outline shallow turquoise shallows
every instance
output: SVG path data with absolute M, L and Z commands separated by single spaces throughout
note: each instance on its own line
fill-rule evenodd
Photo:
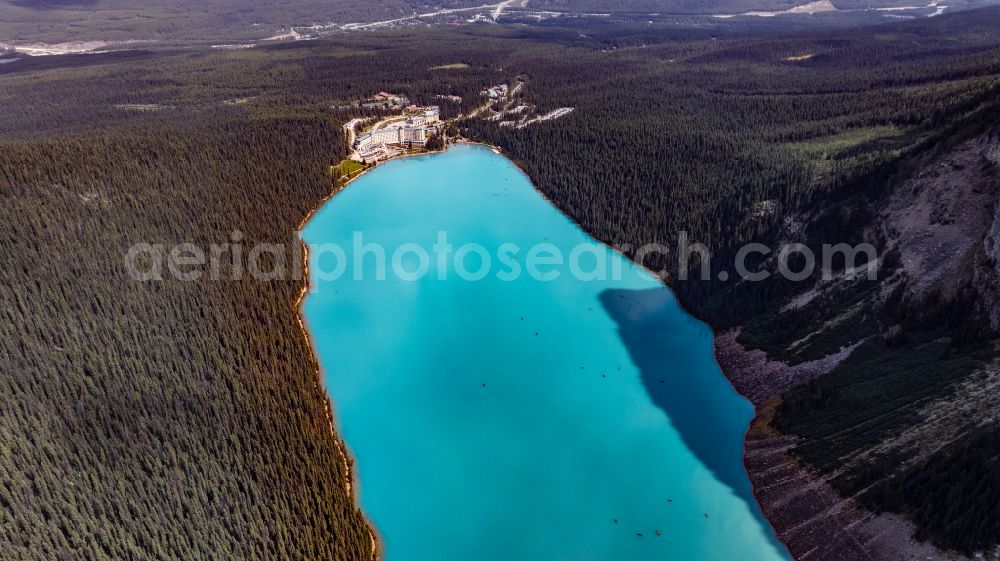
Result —
M 735 393 L 713 360 L 711 330 L 685 313 L 665 287 L 616 253 L 591 239 L 545 200 L 510 161 L 481 146 L 457 146 L 442 154 L 390 162 L 359 179 L 319 210 L 301 234 L 310 247 L 310 271 L 315 288 L 303 306 L 341 433 L 357 460 L 361 506 L 378 531 L 387 561 L 765 561 L 790 559 L 756 506 L 742 462 L 742 437 L 753 412 L 751 405 Z M 553 281 L 527 272 L 528 249 L 547 242 L 569 259 L 574 247 L 581 275 L 574 275 L 568 266 L 539 265 L 537 273 L 559 272 Z M 356 269 L 355 237 L 385 249 L 385 279 L 377 280 L 378 252 L 370 246 Z M 431 252 L 442 231 L 454 251 Z M 479 252 L 458 249 L 468 243 L 481 243 L 491 262 Z M 403 276 L 393 273 L 393 256 L 399 247 Z M 592 280 L 601 261 L 607 280 Z

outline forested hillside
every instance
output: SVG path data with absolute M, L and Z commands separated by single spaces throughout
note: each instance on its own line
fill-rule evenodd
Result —
M 572 12 L 599 12 L 619 14 L 734 14 L 757 11 L 781 11 L 808 4 L 808 2 L 793 0 L 532 0 L 530 4 L 534 9 Z M 867 2 L 860 2 L 856 0 L 833 0 L 830 4 L 841 9 L 867 9 L 885 7 L 913 6 L 915 3 L 904 0 L 875 0 Z
M 999 14 L 991 9 L 861 33 L 812 34 L 809 39 L 750 40 L 650 45 L 603 60 L 583 58 L 530 74 L 527 99 L 545 109 L 568 105 L 575 111 L 557 120 L 518 129 L 479 120 L 466 123 L 468 133 L 506 147 L 554 202 L 586 228 L 608 243 L 640 245 L 654 240 L 675 248 L 681 230 L 713 248 L 712 279 L 672 283 L 692 310 L 721 329 L 742 325 L 740 341 L 792 366 L 857 349 L 828 375 L 792 390 L 770 403 L 778 429 L 798 439 L 792 454 L 846 497 L 857 497 L 870 511 L 903 513 L 915 524 L 915 536 L 943 549 L 970 554 L 995 549 L 1000 530 L 992 450 L 984 436 L 995 430 L 996 357 L 992 257 L 974 248 L 996 243 L 975 228 L 989 228 L 997 170 L 986 155 L 995 153 L 989 131 L 1000 122 L 1000 45 L 993 31 Z M 734 280 L 732 248 L 749 241 L 806 243 L 819 255 L 821 244 L 871 242 L 884 252 L 877 281 L 819 283 L 818 272 L 807 282 L 722 283 L 716 274 L 723 270 Z M 893 194 L 918 173 L 912 192 L 938 176 L 943 185 L 923 196 L 932 210 L 910 209 L 906 197 Z M 913 293 L 933 273 L 959 289 Z M 926 212 L 933 217 L 926 225 L 898 225 L 895 215 Z M 676 273 L 676 255 L 646 263 Z M 934 264 L 935 270 L 908 270 L 917 258 Z M 564 73 L 591 76 L 584 87 Z M 824 545 L 804 539 L 799 552 Z M 988 215 L 973 220 L 964 208 Z M 773 259 L 756 263 L 773 270 Z M 958 230 L 938 235 L 938 227 Z
M 681 229 L 720 253 L 747 241 L 773 239 L 788 213 L 844 191 L 884 186 L 894 164 L 935 144 L 957 124 L 980 117 L 984 107 L 995 104 L 1000 83 L 1000 42 L 992 31 L 1000 12 L 992 9 L 872 31 L 821 33 L 775 39 L 669 41 L 557 60 L 526 51 L 520 64 L 530 78 L 522 99 L 542 112 L 562 106 L 573 107 L 575 112 L 561 119 L 517 130 L 484 120 L 464 121 L 468 133 L 505 146 L 561 208 L 601 239 L 611 244 L 675 243 Z M 701 280 L 679 287 L 690 302 L 720 324 L 744 319 L 748 311 L 712 305 L 711 297 L 723 287 Z M 760 303 L 748 298 L 744 304 L 760 312 Z M 591 40 L 604 47 L 603 35 L 595 32 Z
M 285 34 L 293 27 L 303 34 L 329 34 L 344 24 L 386 22 L 419 14 L 439 14 L 397 23 L 408 26 L 467 23 L 476 17 L 491 18 L 498 3 L 492 0 L 264 0 L 257 2 L 229 0 L 0 0 L 0 44 L 27 44 L 90 41 L 133 44 L 168 43 L 223 44 L 236 41 L 257 41 Z M 750 21 L 752 26 L 771 25 L 778 31 L 799 27 L 815 28 L 826 25 L 857 25 L 891 21 L 890 17 L 924 17 L 935 13 L 936 7 L 909 0 L 835 0 L 831 2 L 803 0 L 517 0 L 504 5 L 501 21 L 546 27 L 607 22 L 668 23 L 678 28 L 721 30 L 731 22 L 713 16 L 793 10 L 794 17 L 782 17 L 773 22 Z M 943 10 L 950 12 L 996 4 L 998 0 L 951 0 Z M 466 9 L 456 13 L 439 13 L 453 8 Z M 878 11 L 905 8 L 905 12 Z
M 302 278 L 268 282 L 220 280 L 137 282 L 125 270 L 126 251 L 135 243 L 255 244 L 262 241 L 282 245 L 293 261 L 294 231 L 307 212 L 331 190 L 326 167 L 346 151 L 340 125 L 346 117 L 329 109 L 333 102 L 395 88 L 404 80 L 416 91 L 454 91 L 471 97 L 493 79 L 495 52 L 486 49 L 482 65 L 445 85 L 428 67 L 457 56 L 475 63 L 476 44 L 457 39 L 448 56 L 416 50 L 394 65 L 378 53 L 379 44 L 353 37 L 341 45 L 288 46 L 246 53 L 138 53 L 28 60 L 7 64 L 0 79 L 0 192 L 2 196 L 2 347 L 0 369 L 0 559 L 338 559 L 356 561 L 372 557 L 369 530 L 346 489 L 345 460 L 329 427 L 324 390 L 317 385 L 316 365 L 295 317 Z M 368 78 L 350 75 L 361 61 L 372 65 Z
M 347 492 L 343 458 L 329 433 L 324 392 L 316 386 L 315 365 L 294 317 L 300 282 L 133 282 L 124 271 L 124 252 L 135 242 L 223 243 L 237 230 L 248 240 L 289 244 L 290 233 L 307 209 L 328 190 L 321 162 L 340 141 L 339 130 L 318 120 L 277 115 L 250 122 L 222 119 L 195 126 L 128 129 L 43 140 L 0 142 L 2 207 L 3 344 L 0 475 L 0 557 L 7 559 L 337 559 L 353 561 L 370 558 L 370 541 L 364 521 Z
M 907 9 L 902 13 L 926 15 L 932 12 L 918 9 L 928 5 L 906 0 L 833 0 L 829 2 L 802 0 L 529 0 L 528 9 L 575 14 L 609 14 L 615 17 L 653 18 L 688 15 L 720 15 L 773 13 L 787 11 L 808 15 L 821 14 L 825 17 L 839 12 L 856 11 L 861 12 L 868 11 L 870 16 L 875 16 L 880 9 L 900 10 Z M 991 4 L 991 0 L 960 0 L 948 3 L 947 10 L 952 11 L 980 7 Z
M 449 0 L 442 2 L 415 0 L 269 0 L 257 2 L 233 0 L 0 0 L 0 41 L 42 41 L 55 42 L 89 40 L 109 41 L 176 40 L 218 40 L 261 39 L 290 26 L 306 27 L 317 24 L 360 22 L 387 20 L 446 7 L 487 4 L 470 0 Z
M 0 447 L 0 559 L 368 559 L 370 544 L 365 524 L 345 489 L 342 458 L 327 425 L 324 394 L 315 383 L 314 363 L 294 317 L 301 281 L 135 282 L 124 272 L 124 254 L 132 243 L 226 243 L 238 229 L 246 245 L 263 240 L 290 246 L 297 222 L 330 190 L 326 168 L 345 154 L 340 124 L 362 112 L 335 108 L 382 90 L 403 93 L 418 103 L 440 103 L 446 117 L 478 108 L 482 87 L 525 80 L 516 100 L 542 112 L 572 106 L 571 114 L 518 129 L 475 118 L 459 123 L 465 135 L 499 144 L 569 216 L 608 243 L 674 242 L 682 229 L 723 256 L 741 241 L 779 239 L 787 222 L 828 207 L 856 210 L 810 221 L 815 240 L 836 237 L 872 220 L 863 210 L 933 152 L 953 149 L 994 119 L 1000 81 L 1000 10 L 982 10 L 869 31 L 755 35 L 745 25 L 730 35 L 704 30 L 588 24 L 587 28 L 494 26 L 356 34 L 236 51 L 165 49 L 22 60 L 0 65 L 0 157 L 2 300 Z M 830 293 L 797 316 L 768 317 L 798 289 L 775 282 L 740 288 L 712 281 L 675 285 L 692 309 L 718 326 L 745 325 L 744 341 L 790 363 L 813 356 L 788 349 L 785 324 L 808 330 L 810 321 L 843 306 L 856 292 Z M 963 348 L 913 327 L 900 355 L 942 374 L 934 383 L 912 387 L 932 397 L 969 378 L 990 355 L 988 336 L 965 336 Z M 911 514 L 920 536 L 962 551 L 985 549 L 989 539 L 955 540 L 962 528 L 937 525 L 937 493 L 917 504 L 891 500 L 892 490 L 918 487 L 940 463 L 936 455 L 921 466 L 866 472 L 885 482 L 897 471 L 906 477 L 864 496 L 867 505 Z M 820 470 L 824 458 L 809 452 L 810 433 L 824 451 L 815 410 L 838 403 L 820 382 L 789 396 L 778 425 L 805 440 L 798 457 Z M 976 485 L 959 485 L 948 503 L 971 506 L 985 525 L 997 522 Z M 979 432 L 938 453 L 959 456 L 992 444 Z M 850 335 L 879 333 L 883 325 L 860 318 Z M 808 350 L 819 354 L 846 341 L 836 332 Z M 897 374 L 909 367 L 894 357 L 878 367 Z M 920 418 L 901 414 L 892 430 L 913 426 Z M 829 384 L 866 370 L 846 366 Z M 858 351 L 879 354 L 876 340 Z M 439 100 L 436 95 L 458 95 L 462 102 Z

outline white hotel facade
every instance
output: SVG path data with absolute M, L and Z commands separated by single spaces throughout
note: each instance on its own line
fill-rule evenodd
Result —
M 430 133 L 434 132 L 433 127 L 427 125 L 439 121 L 438 107 L 431 107 L 424 110 L 422 114 L 409 117 L 402 123 L 391 125 L 385 128 L 371 131 L 357 137 L 354 147 L 363 158 L 367 155 L 375 155 L 380 152 L 383 145 L 404 145 L 411 144 L 415 146 L 424 146 Z

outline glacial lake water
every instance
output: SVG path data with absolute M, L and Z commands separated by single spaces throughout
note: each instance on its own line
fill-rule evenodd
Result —
M 456 146 L 445 153 L 390 162 L 360 178 L 318 210 L 301 234 L 309 247 L 313 290 L 304 302 L 304 316 L 315 346 L 340 433 L 356 460 L 361 507 L 378 532 L 384 561 L 625 561 L 648 560 L 709 561 L 765 561 L 790 559 L 756 505 L 742 462 L 742 438 L 754 411 L 733 389 L 714 362 L 710 329 L 684 312 L 666 287 L 608 248 L 594 241 L 540 196 L 514 163 L 482 146 Z M 578 246 L 580 271 L 593 273 L 603 260 L 608 279 L 579 278 L 565 266 L 539 266 L 537 273 L 560 271 L 551 281 L 527 272 L 527 249 L 548 242 L 568 255 Z M 386 250 L 384 281 L 377 278 L 378 256 L 369 251 L 355 270 L 356 234 Z M 454 254 L 465 243 L 479 243 L 492 257 L 490 272 L 480 280 L 472 280 L 486 262 L 481 254 L 467 251 L 458 266 Z M 393 274 L 392 255 L 404 244 L 417 244 L 429 254 L 429 264 L 412 245 L 399 256 L 406 278 Z M 522 266 L 520 276 L 498 259 L 502 243 L 522 248 L 510 261 Z M 442 231 L 455 251 L 432 253 Z M 414 280 L 423 265 L 429 272 Z

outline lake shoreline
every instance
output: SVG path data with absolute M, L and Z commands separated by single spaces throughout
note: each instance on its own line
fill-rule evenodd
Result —
M 326 398 L 325 413 L 330 434 L 340 457 L 345 479 L 345 490 L 354 507 L 363 512 L 358 495 L 358 480 L 356 472 L 352 467 L 356 464 L 356 459 L 347 446 L 346 440 L 341 440 L 338 436 L 333 409 L 333 399 L 323 383 L 322 367 L 317 351 L 316 343 L 307 326 L 304 310 L 304 303 L 312 284 L 309 272 L 309 247 L 302 237 L 302 231 L 318 210 L 344 189 L 350 182 L 366 173 L 368 168 L 341 185 L 335 185 L 333 189 L 309 210 L 297 226 L 295 231 L 302 248 L 302 265 L 303 277 L 301 290 L 293 306 L 296 314 L 296 320 L 309 349 L 315 375 L 314 383 Z M 381 541 L 377 536 L 377 530 L 365 515 L 365 526 L 371 541 L 371 561 L 378 561 Z
M 360 503 L 358 478 L 355 469 L 356 459 L 347 446 L 346 442 L 337 438 L 335 419 L 333 413 L 333 397 L 323 383 L 323 376 L 316 344 L 305 320 L 304 302 L 311 286 L 308 264 L 309 248 L 302 236 L 302 231 L 312 219 L 316 212 L 356 180 L 387 162 L 411 157 L 428 156 L 447 152 L 452 145 L 480 145 L 507 159 L 522 173 L 538 195 L 579 229 L 589 234 L 588 230 L 567 214 L 557 205 L 537 186 L 528 173 L 518 162 L 512 159 L 498 146 L 483 142 L 460 138 L 437 150 L 418 153 L 404 153 L 376 163 L 338 185 L 309 210 L 296 228 L 296 232 L 303 247 L 303 264 L 304 278 L 302 290 L 295 304 L 298 322 L 309 347 L 315 365 L 316 377 L 315 382 L 327 397 L 327 417 L 330 430 L 341 458 L 346 480 L 346 490 L 358 509 L 364 512 Z M 747 394 L 738 387 L 731 372 L 732 364 L 720 359 L 715 342 L 720 334 L 710 323 L 713 339 L 712 358 L 735 393 L 753 404 L 754 415 L 743 432 L 742 445 L 743 469 L 750 481 L 752 492 L 767 521 L 774 536 L 788 551 L 792 551 L 770 510 L 765 510 L 764 493 L 759 487 L 760 474 L 751 469 L 750 447 L 753 427 L 761 418 L 762 410 Z M 666 277 L 637 262 L 616 247 L 594 239 L 645 271 L 652 278 L 669 290 L 673 298 L 685 313 L 700 321 L 704 321 L 680 299 Z M 377 530 L 366 515 L 366 524 L 372 543 L 372 561 L 380 560 L 382 540 L 377 537 Z
M 316 376 L 314 382 L 326 397 L 326 414 L 329 430 L 342 461 L 342 465 L 345 475 L 345 490 L 356 508 L 364 512 L 360 502 L 359 491 L 359 482 L 356 470 L 351 468 L 357 463 L 345 440 L 338 439 L 333 411 L 333 397 L 327 390 L 323 382 L 323 375 L 315 341 L 307 326 L 304 311 L 304 302 L 310 290 L 312 282 L 309 273 L 309 247 L 302 237 L 302 231 L 320 209 L 351 184 L 371 171 L 390 161 L 443 153 L 449 148 L 447 143 L 443 149 L 418 153 L 400 154 L 374 164 L 362 170 L 358 174 L 339 184 L 335 184 L 328 194 L 311 207 L 296 227 L 295 232 L 302 247 L 302 257 L 303 285 L 294 306 L 297 322 L 302 332 L 310 351 Z M 377 529 L 365 515 L 365 522 L 371 541 L 372 552 L 371 560 L 376 561 L 380 558 L 381 544 Z M 483 143 L 462 140 L 455 144 L 479 144 L 487 146 Z M 495 152 L 501 154 L 498 147 L 489 146 Z
M 754 415 L 745 428 L 743 439 L 743 468 L 749 478 L 753 495 L 768 522 L 775 537 L 788 551 L 792 551 L 790 540 L 783 535 L 789 528 L 779 528 L 772 508 L 765 509 L 765 495 L 761 486 L 763 475 L 761 471 L 753 468 L 756 464 L 752 455 L 752 447 L 754 436 L 753 427 L 761 421 L 764 411 L 745 389 L 738 386 L 734 377 L 734 363 L 720 359 L 716 343 L 722 333 L 688 306 L 686 302 L 678 296 L 678 292 L 671 285 L 668 277 L 652 270 L 643 263 L 637 262 L 618 248 L 593 237 L 598 241 L 645 271 L 651 276 L 656 279 L 670 291 L 679 306 L 690 316 L 706 323 L 711 329 L 713 336 L 713 359 L 734 391 L 753 405 Z M 466 140 L 459 143 L 482 145 L 507 158 L 524 174 L 537 193 L 547 202 L 581 230 L 590 234 L 589 230 L 562 210 L 531 178 L 527 171 L 517 161 L 510 158 L 500 147 L 484 142 Z M 774 506 L 773 502 L 767 506 Z
M 316 345 L 312 335 L 307 326 L 303 308 L 305 298 L 308 294 L 311 286 L 308 263 L 309 257 L 309 247 L 300 237 L 299 241 L 302 245 L 303 267 L 304 277 L 302 289 L 294 305 L 296 312 L 296 319 L 308 347 L 312 358 L 315 376 L 314 383 L 319 391 L 326 397 L 325 414 L 330 435 L 340 457 L 345 479 L 345 491 L 355 507 L 362 511 L 358 493 L 358 481 L 356 470 L 351 468 L 356 464 L 356 459 L 347 447 L 346 440 L 339 439 L 334 418 L 332 397 L 326 389 L 323 383 L 322 367 L 316 349 Z M 365 525 L 371 541 L 371 561 L 376 561 L 379 557 L 379 545 L 381 541 L 377 536 L 377 530 L 365 516 Z M 335 193 L 325 197 L 324 202 L 329 200 Z M 316 210 L 312 209 L 309 216 Z M 300 227 L 297 232 L 302 232 Z M 304 224 L 309 221 L 305 219 Z
M 668 277 L 638 262 L 615 246 L 608 244 L 591 235 L 593 238 L 645 271 L 670 291 L 678 305 L 690 316 L 707 324 L 711 328 L 713 339 L 713 359 L 734 392 L 752 404 L 754 412 L 743 433 L 743 468 L 749 479 L 753 495 L 769 524 L 776 540 L 782 544 L 788 551 L 792 553 L 792 542 L 786 536 L 786 532 L 792 528 L 779 525 L 774 509 L 776 501 L 769 501 L 762 485 L 764 478 L 763 469 L 758 469 L 753 447 L 756 439 L 754 427 L 761 422 L 766 412 L 755 402 L 747 388 L 742 388 L 736 383 L 734 363 L 720 358 L 717 345 L 721 332 L 709 322 L 704 319 L 683 300 L 671 284 Z M 518 162 L 508 157 L 501 148 L 487 143 L 467 141 L 471 144 L 479 144 L 490 148 L 495 152 L 506 157 L 523 173 L 539 195 L 581 230 L 590 234 L 588 229 L 567 214 L 531 180 L 530 175 Z
M 835 367 L 842 357 L 802 364 L 795 367 L 769 359 L 764 351 L 748 349 L 736 340 L 738 331 L 728 331 L 714 334 L 714 353 L 721 369 L 737 391 L 754 404 L 755 413 L 744 439 L 744 467 L 750 479 L 754 496 L 779 539 L 797 560 L 806 556 L 819 561 L 897 559 L 901 550 L 893 544 L 879 546 L 878 530 L 871 529 L 871 517 L 851 499 L 844 499 L 826 480 L 803 467 L 789 453 L 799 439 L 781 433 L 771 425 L 781 396 L 793 375 L 803 382 Z

